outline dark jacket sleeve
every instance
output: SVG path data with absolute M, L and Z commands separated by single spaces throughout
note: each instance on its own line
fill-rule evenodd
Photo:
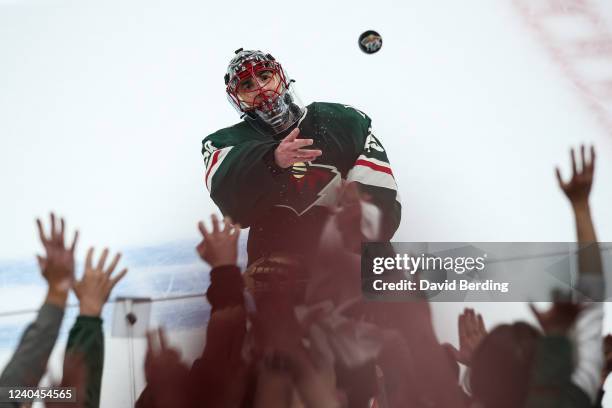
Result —
M 0 386 L 28 386 L 32 387 L 37 386 L 46 369 L 48 360 L 57 339 L 64 313 L 64 309 L 51 304 L 45 303 L 40 309 L 35 321 L 29 325 L 23 334 L 18 346 L 9 362 L 6 366 L 0 377 Z
M 84 407 L 98 407 L 100 399 L 102 377 L 104 361 L 104 339 L 102 325 L 102 319 L 98 317 L 88 316 L 78 316 L 70 332 L 67 345 L 66 354 L 73 353 L 78 355 L 82 358 L 85 365 L 86 373 L 86 391 Z
M 207 326 L 206 344 L 202 354 L 193 364 L 189 376 L 189 388 L 191 392 L 191 398 L 195 401 L 197 406 L 221 406 L 226 395 L 229 386 L 228 379 L 229 361 L 234 358 L 229 354 L 232 349 L 230 345 L 232 338 L 219 338 L 226 333 L 213 333 L 211 324 Z M 243 278 L 239 267 L 235 265 L 226 265 L 211 269 L 211 282 L 207 292 L 207 298 L 212 307 L 211 316 L 221 309 L 244 304 L 243 292 L 244 288 Z M 217 338 L 215 344 L 221 344 L 223 351 L 216 348 L 211 351 L 213 335 Z M 234 377 L 239 373 L 229 373 Z M 246 320 L 242 323 L 246 326 Z
M 244 282 L 239 267 L 234 265 L 227 265 L 214 268 L 211 271 L 210 285 L 206 294 L 208 300 L 212 308 L 211 314 L 217 309 L 244 304 L 243 292 L 244 290 Z
M 570 340 L 563 336 L 545 336 L 539 340 L 531 375 L 525 407 L 530 408 L 588 408 L 592 406 L 588 397 L 579 387 L 572 383 L 571 378 L 573 368 L 572 359 L 572 346 Z

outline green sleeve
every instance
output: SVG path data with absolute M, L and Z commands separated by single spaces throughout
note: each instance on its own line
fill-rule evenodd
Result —
M 372 122 L 369 116 L 357 109 L 344 105 L 348 121 L 354 124 L 347 128 L 351 129 L 355 160 L 347 176 L 347 181 L 354 181 L 358 183 L 361 191 L 369 196 L 372 202 L 382 211 L 381 241 L 386 241 L 390 240 L 399 226 L 401 219 L 401 206 L 396 182 L 387 153 L 380 140 L 372 132 Z
M 244 227 L 250 226 L 255 220 L 255 216 L 270 205 L 270 194 L 278 194 L 288 174 L 274 164 L 273 151 L 279 143 L 273 140 L 257 140 L 239 141 L 234 144 L 231 138 L 223 137 L 214 134 L 203 140 L 204 147 L 203 151 L 206 169 L 205 178 L 206 185 L 210 192 L 210 196 L 225 216 L 230 216 L 234 222 L 238 222 Z
M 84 403 L 84 407 L 99 407 L 102 376 L 104 361 L 104 339 L 102 325 L 102 319 L 98 317 L 88 316 L 78 316 L 75 323 L 70 331 L 66 350 L 66 354 L 75 353 L 82 357 L 85 365 L 87 379 L 86 392 Z
M 572 383 L 571 378 L 573 369 L 572 354 L 572 346 L 570 340 L 564 336 L 544 336 L 539 341 L 534 359 L 525 406 L 527 408 L 586 408 L 591 406 L 588 396 L 578 387 Z

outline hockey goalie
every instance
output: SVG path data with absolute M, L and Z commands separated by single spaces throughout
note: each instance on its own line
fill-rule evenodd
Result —
M 313 258 L 320 246 L 323 232 L 331 219 L 348 250 L 358 252 L 362 240 L 387 241 L 393 236 L 400 222 L 401 208 L 396 183 L 384 147 L 372 131 L 371 119 L 364 113 L 348 105 L 318 102 L 304 106 L 297 94 L 294 82 L 273 55 L 257 51 L 239 49 L 229 63 L 224 79 L 228 99 L 244 120 L 237 124 L 214 132 L 203 140 L 202 152 L 205 165 L 205 184 L 212 198 L 223 214 L 243 227 L 250 227 L 247 245 L 248 264 L 275 253 L 289 254 L 307 262 Z

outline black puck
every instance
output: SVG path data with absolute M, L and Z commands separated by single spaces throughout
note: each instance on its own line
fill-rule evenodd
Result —
M 362 51 L 368 54 L 372 54 L 377 52 L 381 49 L 382 45 L 382 38 L 378 32 L 371 30 L 363 32 L 359 37 L 358 44 Z

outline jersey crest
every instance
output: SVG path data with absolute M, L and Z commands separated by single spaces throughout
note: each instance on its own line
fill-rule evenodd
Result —
M 300 216 L 316 205 L 323 206 L 333 206 L 336 202 L 339 187 L 341 186 L 341 176 L 336 167 L 329 165 L 306 163 L 295 163 L 290 171 L 289 181 L 287 186 L 287 190 L 284 196 L 283 204 L 278 204 L 275 206 L 288 208 Z

